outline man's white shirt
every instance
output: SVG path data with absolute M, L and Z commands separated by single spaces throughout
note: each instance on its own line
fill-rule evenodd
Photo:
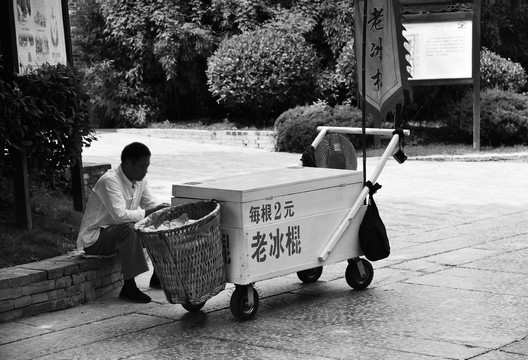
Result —
M 98 239 L 101 228 L 128 222 L 137 222 L 145 217 L 145 210 L 158 205 L 159 203 L 153 195 L 146 180 L 137 181 L 131 182 L 125 175 L 122 170 L 121 165 L 115 170 L 109 170 L 98 180 L 88 200 L 77 240 L 77 248 L 81 250 L 94 244 Z

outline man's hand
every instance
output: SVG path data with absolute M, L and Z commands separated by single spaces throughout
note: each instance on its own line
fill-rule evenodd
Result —
M 161 203 L 155 207 L 151 208 L 145 210 L 145 216 L 148 216 L 153 213 L 161 209 L 166 208 L 171 206 L 171 204 L 167 203 Z

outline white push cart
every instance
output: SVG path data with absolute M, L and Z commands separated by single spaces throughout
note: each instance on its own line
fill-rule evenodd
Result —
M 173 185 L 172 205 L 176 205 L 201 200 L 215 200 L 221 203 L 220 226 L 223 240 L 227 282 L 236 284 L 230 303 L 231 312 L 238 319 L 245 320 L 254 316 L 259 306 L 259 295 L 252 285 L 256 282 L 296 272 L 300 280 L 307 283 L 317 281 L 322 272 L 323 266 L 345 260 L 349 262 L 345 275 L 347 283 L 352 287 L 359 290 L 365 289 L 371 283 L 373 276 L 373 267 L 367 260 L 360 258 L 363 254 L 358 241 L 358 232 L 366 207 L 364 201 L 370 190 L 364 185 L 362 171 L 295 166 L 195 182 Z M 388 158 L 394 151 L 399 141 L 399 135 L 388 129 L 366 129 L 366 134 L 393 137 L 368 180 L 375 183 Z M 340 128 L 320 127 L 319 134 L 312 145 L 315 149 L 328 133 L 361 134 L 362 128 Z

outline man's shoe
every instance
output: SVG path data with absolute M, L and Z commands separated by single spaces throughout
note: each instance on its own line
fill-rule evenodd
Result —
M 120 298 L 126 299 L 133 302 L 142 303 L 147 303 L 151 302 L 151 298 L 147 295 L 140 291 L 137 287 L 133 288 L 127 288 L 123 287 L 119 295 Z
M 149 285 L 152 288 L 157 289 L 161 289 L 162 287 L 159 278 L 156 273 L 157 272 L 154 272 L 150 280 Z

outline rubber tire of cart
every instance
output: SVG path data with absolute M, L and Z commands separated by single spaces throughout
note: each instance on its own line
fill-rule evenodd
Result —
M 259 296 L 257 291 L 253 287 L 254 303 L 253 307 L 249 307 L 248 305 L 247 286 L 243 285 L 237 285 L 231 297 L 230 302 L 230 309 L 234 317 L 238 320 L 248 320 L 254 317 L 259 307 Z
M 297 272 L 297 275 L 300 280 L 304 283 L 312 283 L 317 281 L 320 277 L 323 271 L 323 267 L 321 266 Z
M 357 264 L 353 261 L 349 261 L 345 274 L 345 278 L 349 286 L 357 290 L 364 290 L 369 286 L 373 279 L 374 272 L 372 264 L 368 261 L 364 259 L 359 259 L 363 264 L 366 273 L 364 278 L 362 278 L 359 270 Z
M 189 302 L 185 303 L 183 303 L 181 304 L 184 309 L 190 312 L 197 312 L 201 310 L 204 307 L 205 303 L 205 302 L 197 304 L 193 304 Z

